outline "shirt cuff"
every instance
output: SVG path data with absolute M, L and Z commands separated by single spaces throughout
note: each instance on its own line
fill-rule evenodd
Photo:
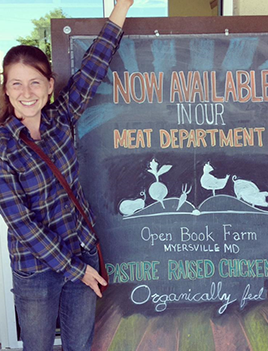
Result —
M 113 22 L 109 20 L 107 20 L 107 21 L 102 28 L 100 33 L 99 36 L 108 41 L 114 45 L 114 47 L 118 47 L 122 38 L 124 33 L 121 27 L 120 27 Z
M 76 281 L 82 280 L 83 276 L 85 275 L 87 264 L 81 261 L 79 257 L 75 256 L 71 259 L 71 262 L 66 266 L 62 272 L 65 278 L 73 282 L 78 282 Z

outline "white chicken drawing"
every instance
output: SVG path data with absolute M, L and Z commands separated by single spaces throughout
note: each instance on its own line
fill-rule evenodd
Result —
M 268 201 L 267 203 L 268 196 L 268 192 L 266 191 L 260 191 L 258 187 L 252 182 L 247 180 L 239 179 L 238 180 L 237 176 L 233 176 L 232 179 L 234 183 L 234 191 L 238 199 L 241 199 L 255 207 L 255 206 L 268 207 Z
M 212 190 L 213 196 L 215 196 L 215 191 L 221 189 L 223 189 L 225 187 L 230 176 L 231 175 L 226 175 L 225 178 L 220 178 L 220 179 L 210 174 L 214 169 L 210 164 L 210 162 L 208 162 L 204 165 L 203 170 L 203 174 L 200 179 L 201 186 L 205 189 L 208 190 Z

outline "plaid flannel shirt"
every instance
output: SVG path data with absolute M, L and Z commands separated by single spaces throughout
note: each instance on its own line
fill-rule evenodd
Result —
M 80 260 L 81 246 L 87 249 L 91 248 L 96 240 L 82 217 L 75 207 L 65 191 L 50 169 L 42 159 L 18 137 L 23 129 L 30 138 L 27 128 L 14 116 L 10 116 L 0 128 L 0 212 L 8 226 L 8 243 L 12 269 L 28 273 L 44 271 L 50 269 L 60 272 L 69 280 L 76 281 L 84 276 L 86 265 Z M 92 215 L 78 179 L 78 164 L 72 137 L 72 128 L 85 109 L 90 101 L 107 72 L 110 62 L 119 45 L 123 33 L 121 29 L 108 20 L 84 56 L 80 70 L 71 77 L 67 85 L 54 103 L 43 109 L 40 128 L 41 140 L 36 142 L 51 159 L 62 173 L 85 211 L 93 223 Z

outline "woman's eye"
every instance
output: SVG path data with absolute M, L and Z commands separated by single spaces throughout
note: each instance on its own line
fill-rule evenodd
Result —
M 39 83 L 39 81 L 33 81 L 32 84 L 34 85 L 38 85 Z
M 18 82 L 15 82 L 14 81 L 13 86 L 18 86 L 22 83 Z

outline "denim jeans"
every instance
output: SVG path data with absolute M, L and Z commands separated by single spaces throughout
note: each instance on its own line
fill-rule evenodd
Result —
M 54 341 L 57 318 L 59 315 L 62 344 L 64 351 L 89 351 L 93 340 L 95 317 L 96 295 L 92 289 L 80 281 L 75 283 L 66 280 L 62 274 L 50 270 L 40 273 L 35 273 L 28 275 L 21 274 L 20 272 L 13 272 L 13 292 L 15 296 L 15 303 L 17 311 L 23 344 L 23 351 L 52 351 Z M 82 260 L 97 270 L 99 269 L 99 264 L 97 251 L 94 248 L 91 252 L 83 251 Z

